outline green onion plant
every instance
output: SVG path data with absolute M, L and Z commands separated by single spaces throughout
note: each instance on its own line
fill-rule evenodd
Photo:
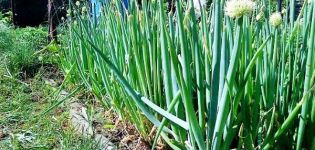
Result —
M 152 144 L 152 150 L 161 137 L 172 149 L 218 150 L 235 148 L 240 149 L 315 149 L 315 98 L 314 93 L 315 69 L 315 0 L 303 0 L 300 11 L 292 11 L 296 1 L 292 0 L 284 1 L 283 12 L 277 12 L 276 2 L 264 0 L 260 1 L 242 0 L 214 0 L 196 10 L 192 0 L 185 1 L 175 0 L 175 11 L 169 11 L 164 0 L 139 2 L 131 0 L 127 8 L 119 1 L 112 1 L 103 5 L 100 16 L 96 19 L 86 11 L 80 11 L 79 5 L 83 4 L 73 5 L 68 20 L 68 46 L 63 55 L 63 66 L 77 83 L 84 83 L 86 89 L 90 90 L 106 108 L 113 108 L 120 117 L 128 120 L 133 123 L 143 138 Z M 154 130 L 154 137 L 149 137 Z

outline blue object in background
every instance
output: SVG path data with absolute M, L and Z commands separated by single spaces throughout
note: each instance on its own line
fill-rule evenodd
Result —
M 92 12 L 91 12 L 94 19 L 98 18 L 100 15 L 100 11 L 102 4 L 106 2 L 106 0 L 91 0 L 92 10 Z
M 95 20 L 95 22 L 100 15 L 100 10 L 103 5 L 106 4 L 107 0 L 95 0 L 91 0 L 92 12 L 91 12 L 93 17 Z M 122 0 L 122 8 L 121 13 L 123 13 L 124 9 L 128 9 L 128 0 Z M 109 1 L 111 0 L 108 0 Z
M 128 0 L 123 0 L 123 4 L 126 9 L 128 9 Z

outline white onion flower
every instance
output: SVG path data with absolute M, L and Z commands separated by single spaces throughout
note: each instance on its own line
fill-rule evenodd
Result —
M 226 2 L 225 10 L 225 14 L 230 17 L 233 18 L 239 18 L 243 16 L 251 14 L 251 12 L 254 10 L 256 3 L 250 0 L 231 0 Z
M 80 6 L 80 1 L 76 1 L 75 5 L 78 6 Z
M 275 27 L 279 26 L 282 22 L 282 17 L 280 12 L 276 12 L 272 14 L 271 15 L 269 19 L 270 24 Z

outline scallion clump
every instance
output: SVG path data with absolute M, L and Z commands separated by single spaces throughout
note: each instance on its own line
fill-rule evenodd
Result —
M 298 148 L 311 149 L 313 137 L 305 134 L 315 132 L 315 126 L 308 114 L 315 114 L 314 96 L 315 46 L 315 5 L 311 3 L 304 3 L 299 14 L 293 11 L 288 12 L 282 17 L 280 13 L 275 11 L 276 7 L 271 1 L 232 0 L 226 1 L 216 0 L 212 1 L 208 8 L 202 7 L 198 10 L 194 9 L 194 1 L 176 1 L 169 11 L 165 9 L 167 4 L 161 0 L 152 2 L 144 1 L 141 5 L 136 1 L 131 1 L 127 7 L 123 7 L 122 3 L 116 1 L 103 5 L 102 12 L 99 17 L 93 17 L 86 15 L 84 19 L 78 13 L 72 19 L 78 23 L 69 23 L 69 50 L 65 52 L 64 65 L 66 70 L 71 70 L 72 78 L 78 83 L 84 83 L 87 89 L 91 90 L 105 107 L 114 109 L 120 116 L 132 122 L 145 140 L 153 143 L 153 149 L 160 137 L 173 149 L 254 149 L 258 148 L 265 149 Z M 155 138 L 148 137 L 150 132 L 155 134 Z M 292 16 L 293 20 L 286 21 L 288 16 Z

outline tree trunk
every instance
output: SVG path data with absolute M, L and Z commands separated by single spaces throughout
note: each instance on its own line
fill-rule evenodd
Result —
M 48 40 L 49 42 L 53 40 L 57 41 L 57 36 L 56 21 L 54 21 L 55 8 L 54 4 L 54 0 L 48 0 L 48 17 L 49 31 Z

